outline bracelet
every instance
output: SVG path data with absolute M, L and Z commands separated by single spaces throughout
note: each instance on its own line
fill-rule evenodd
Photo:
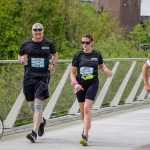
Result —
M 71 85 L 74 86 L 79 83 L 75 80 L 73 80 L 72 82 L 71 80 Z

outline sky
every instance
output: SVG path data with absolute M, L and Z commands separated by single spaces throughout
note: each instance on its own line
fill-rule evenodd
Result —
M 141 0 L 141 16 L 150 16 L 150 0 Z

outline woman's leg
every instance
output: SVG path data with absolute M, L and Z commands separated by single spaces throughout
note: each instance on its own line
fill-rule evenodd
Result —
M 93 102 L 92 100 L 87 99 L 85 100 L 84 109 L 84 121 L 83 119 L 84 125 L 84 135 L 88 136 L 88 133 L 91 126 L 91 121 L 92 119 L 91 114 L 91 110 Z
M 80 112 L 82 119 L 83 123 L 84 121 L 84 106 L 85 102 L 80 102 L 82 103 L 79 103 Z

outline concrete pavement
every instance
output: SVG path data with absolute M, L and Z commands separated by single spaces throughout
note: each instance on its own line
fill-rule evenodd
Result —
M 14 150 L 18 149 L 23 150 L 84 150 L 82 149 L 91 150 L 150 150 L 150 104 L 138 107 L 105 114 L 93 117 L 92 126 L 89 135 L 89 143 L 87 147 L 84 147 L 81 145 L 79 143 L 81 137 L 82 129 L 83 129 L 81 120 L 71 121 L 73 122 L 68 122 L 60 124 L 54 126 L 46 127 L 46 134 L 42 137 L 37 139 L 37 143 L 30 143 L 25 137 L 28 132 L 24 132 L 5 136 L 0 140 L 0 150 Z

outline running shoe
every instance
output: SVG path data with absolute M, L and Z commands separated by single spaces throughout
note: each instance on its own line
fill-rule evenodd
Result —
M 36 132 L 32 130 L 32 132 L 25 137 L 28 139 L 33 143 L 35 143 L 36 139 L 37 141 L 37 136 Z
M 84 134 L 84 127 L 81 135 L 82 137 Z M 91 127 L 91 126 L 90 124 L 89 131 Z
M 87 146 L 88 144 L 88 137 L 82 134 L 82 138 L 80 142 L 80 144 L 84 145 L 82 146 Z
M 44 135 L 45 131 L 44 129 L 46 125 L 46 121 L 47 122 L 45 118 L 43 116 L 43 123 L 40 124 L 38 132 L 38 136 L 40 137 Z

